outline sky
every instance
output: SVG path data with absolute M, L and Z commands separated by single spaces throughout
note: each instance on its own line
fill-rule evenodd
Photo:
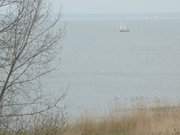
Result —
M 49 0 L 53 5 L 53 9 L 57 9 L 60 7 L 62 7 L 62 12 L 65 14 L 113 14 L 132 13 L 155 13 L 180 12 L 180 7 L 179 9 L 180 1 L 180 0 L 53 0 L 53 3 L 52 2 L 52 0 Z

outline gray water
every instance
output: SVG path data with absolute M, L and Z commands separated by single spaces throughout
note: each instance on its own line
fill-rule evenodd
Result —
M 101 111 L 107 108 L 116 100 L 118 100 L 122 103 L 131 102 L 138 97 L 143 97 L 148 100 L 155 98 L 158 98 L 165 101 L 180 101 L 180 23 L 180 19 L 159 19 L 145 20 L 141 19 L 137 20 L 127 20 L 88 20 L 84 21 L 80 20 L 72 20 L 66 22 L 66 32 L 63 43 L 63 50 L 61 56 L 62 59 L 56 71 L 49 76 L 47 88 L 51 88 L 56 89 L 52 93 L 56 95 L 60 94 L 63 90 L 67 90 L 66 104 L 69 112 L 75 115 L 85 110 Z M 120 25 L 127 25 L 131 32 L 119 32 Z

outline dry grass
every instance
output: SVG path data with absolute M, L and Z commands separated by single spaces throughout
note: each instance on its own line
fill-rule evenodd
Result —
M 137 107 L 137 108 L 123 113 L 123 116 L 121 111 L 112 111 L 107 115 L 103 117 L 100 118 L 96 116 L 84 115 L 82 115 L 82 117 L 76 121 L 72 123 L 62 127 L 61 122 L 55 118 L 55 119 L 48 119 L 41 121 L 37 120 L 34 124 L 30 130 L 22 129 L 15 133 L 17 134 L 1 132 L 0 135 L 180 135 L 180 107 L 164 106 L 156 105 L 158 106 L 150 107 L 145 106 L 143 107 Z
M 156 107 L 151 107 L 137 108 L 134 110 L 129 111 L 127 114 L 123 115 L 119 112 L 112 112 L 107 116 L 100 119 L 96 117 L 85 116 L 83 117 L 70 128 L 67 130 L 66 135 L 180 135 L 180 108 L 176 107 L 158 106 L 154 106 Z

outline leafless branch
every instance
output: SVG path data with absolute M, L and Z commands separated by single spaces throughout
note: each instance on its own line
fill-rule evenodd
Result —
M 63 100 L 62 96 L 56 100 L 56 102 L 52 104 L 41 110 L 34 111 L 27 113 L 20 112 L 14 113 L 8 110 L 13 110 L 21 106 L 22 108 L 31 105 L 37 105 L 41 102 L 29 98 L 32 97 L 31 92 L 38 93 L 39 89 L 40 90 L 37 84 L 39 79 L 43 76 L 50 72 L 52 68 L 47 67 L 51 62 L 56 54 L 55 52 L 59 44 L 58 43 L 62 36 L 61 29 L 58 25 L 60 18 L 60 13 L 55 19 L 48 22 L 49 18 L 48 13 L 50 13 L 43 8 L 42 7 L 45 0 L 0 0 L 0 10 L 5 11 L 12 8 L 13 10 L 13 14 L 6 12 L 4 14 L 0 19 L 0 117 L 17 117 L 22 116 L 39 114 L 49 110 L 53 108 L 62 100 Z M 17 102 L 17 98 L 22 98 L 25 93 L 30 96 L 27 101 Z M 0 124 L 2 123 L 0 118 Z

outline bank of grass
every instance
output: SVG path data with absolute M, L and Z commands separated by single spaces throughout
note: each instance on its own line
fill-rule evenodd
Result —
M 111 113 L 105 117 L 99 118 L 95 116 L 84 116 L 78 121 L 73 124 L 65 134 L 66 135 L 180 135 L 180 108 L 177 106 L 169 106 L 155 105 L 157 106 L 146 107 L 148 106 L 139 107 L 132 109 L 126 111 L 122 113 L 121 111 L 111 111 Z
M 60 119 L 51 119 L 43 118 L 47 120 L 35 122 L 29 130 L 25 129 L 20 129 L 15 135 L 180 135 L 180 106 L 155 105 L 150 107 L 146 106 L 142 106 L 127 110 L 122 112 L 122 111 L 118 109 L 114 111 L 110 111 L 110 113 L 100 118 L 99 116 L 86 114 L 82 116 L 82 117 L 75 121 L 64 124 L 61 123 Z M 2 132 L 0 135 L 13 135 L 13 133 Z

